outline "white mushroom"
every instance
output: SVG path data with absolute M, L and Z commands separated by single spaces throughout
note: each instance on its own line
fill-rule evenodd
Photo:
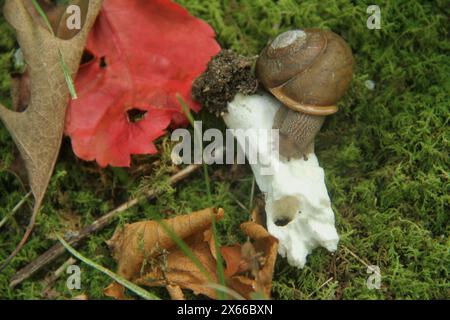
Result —
M 247 135 L 249 146 L 258 154 L 258 162 L 251 165 L 259 188 L 265 194 L 268 231 L 279 240 L 279 253 L 287 258 L 290 264 L 301 268 L 305 265 L 307 255 L 311 253 L 314 248 L 321 246 L 331 251 L 336 250 L 339 239 L 334 223 L 334 216 L 324 180 L 324 170 L 319 166 L 318 161 L 314 153 L 307 154 L 307 161 L 303 158 L 287 160 L 280 157 L 276 150 L 276 144 L 270 139 L 270 135 L 259 135 L 260 130 L 271 131 L 275 116 L 282 104 L 268 93 L 261 92 L 257 94 L 246 96 L 238 93 L 234 100 L 228 104 L 227 112 L 223 117 L 229 129 L 252 129 L 255 134 Z M 244 141 L 238 136 L 237 140 L 244 151 Z M 266 166 L 270 163 L 272 175 Z

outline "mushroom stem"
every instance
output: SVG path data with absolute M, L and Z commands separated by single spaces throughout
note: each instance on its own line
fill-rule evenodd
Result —
M 268 231 L 279 240 L 279 252 L 282 256 L 286 256 L 290 264 L 301 268 L 305 265 L 307 256 L 311 253 L 314 248 L 321 246 L 330 251 L 336 250 L 339 237 L 334 225 L 334 216 L 325 183 L 324 172 L 313 152 L 309 153 L 307 161 L 302 158 L 288 161 L 279 156 L 273 138 L 265 134 L 261 134 L 261 130 L 270 131 L 273 127 L 276 115 L 282 118 L 280 108 L 284 108 L 281 103 L 268 93 L 260 92 L 253 95 L 246 95 L 237 94 L 232 102 L 227 104 L 227 109 L 223 117 L 227 127 L 234 130 L 238 143 L 246 154 L 250 161 L 252 152 L 256 150 L 257 156 L 256 162 L 251 162 L 251 166 L 254 173 L 256 182 L 261 192 L 265 195 L 267 222 Z M 313 147 L 313 140 L 307 148 Z

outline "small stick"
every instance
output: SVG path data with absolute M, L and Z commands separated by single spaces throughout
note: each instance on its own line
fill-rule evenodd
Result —
M 237 199 L 237 197 L 230 193 L 230 195 L 239 207 L 241 207 L 243 210 L 248 212 L 249 210 L 241 201 Z
M 332 277 L 327 280 L 321 285 L 311 293 L 309 294 L 307 298 L 309 299 L 310 298 L 317 292 L 325 286 L 335 278 Z
M 361 258 L 348 248 L 344 245 L 341 246 L 351 255 L 362 264 L 366 267 L 369 268 L 371 268 L 371 266 Z
M 149 199 L 153 198 L 160 193 L 156 190 L 148 190 L 145 194 L 131 200 L 121 205 L 117 208 L 103 216 L 90 225 L 79 231 L 77 235 L 65 239 L 70 245 L 75 246 L 82 240 L 91 234 L 102 229 L 107 226 L 121 213 L 138 204 L 141 200 L 146 198 Z M 53 261 L 65 252 L 64 246 L 58 242 L 36 259 L 20 270 L 11 278 L 10 287 L 13 288 L 28 278 L 44 266 Z M 169 178 L 170 185 L 173 185 L 189 176 L 200 168 L 200 165 L 190 165 Z

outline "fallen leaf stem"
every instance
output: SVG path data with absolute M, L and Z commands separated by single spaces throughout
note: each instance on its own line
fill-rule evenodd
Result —
M 2 272 L 10 263 L 14 257 L 18 254 L 25 244 L 33 231 L 40 208 L 41 204 L 43 200 L 43 196 L 42 196 L 38 199 L 36 199 L 32 213 L 28 225 L 24 234 L 22 238 L 13 251 L 2 263 L 0 266 L 0 272 Z

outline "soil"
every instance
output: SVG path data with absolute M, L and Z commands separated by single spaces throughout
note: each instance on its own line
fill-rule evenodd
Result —
M 248 95 L 255 93 L 259 86 L 253 70 L 254 60 L 237 54 L 231 50 L 223 50 L 209 62 L 207 70 L 198 78 L 194 82 L 192 91 L 194 99 L 210 112 L 218 116 L 226 111 L 228 103 L 232 101 L 237 93 Z

